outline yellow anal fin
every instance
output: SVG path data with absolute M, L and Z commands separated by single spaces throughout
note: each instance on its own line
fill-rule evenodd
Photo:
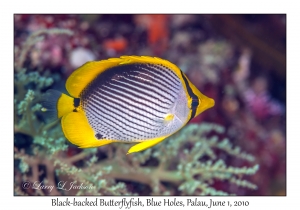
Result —
M 95 133 L 88 122 L 88 121 L 85 115 L 82 111 L 77 111 L 79 112 L 72 112 L 64 116 L 63 117 L 61 122 L 63 133 L 64 131 L 65 136 L 71 143 L 76 145 L 82 148 L 98 147 L 101 146 L 114 142 L 114 140 L 98 139 L 95 137 Z
M 169 136 L 163 136 L 165 137 L 161 137 L 149 140 L 139 143 L 135 145 L 130 148 L 127 154 L 133 153 L 135 152 L 139 152 L 149 148 L 159 143 L 164 140 L 164 139 Z

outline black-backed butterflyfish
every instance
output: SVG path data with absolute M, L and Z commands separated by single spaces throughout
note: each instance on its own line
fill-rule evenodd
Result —
M 66 84 L 66 88 L 70 96 L 60 92 L 52 90 L 48 91 L 46 95 L 47 99 L 43 106 L 42 111 L 52 110 L 55 109 L 57 118 L 61 118 L 61 124 L 65 137 L 72 143 L 82 148 L 99 147 L 113 142 L 138 143 L 129 149 L 128 153 L 139 152 L 155 145 L 179 130 L 191 120 L 202 112 L 214 106 L 214 100 L 204 95 L 191 83 L 187 77 L 177 66 L 170 62 L 156 57 L 140 56 L 122 56 L 119 58 L 112 58 L 105 60 L 87 62 L 72 73 L 67 80 Z

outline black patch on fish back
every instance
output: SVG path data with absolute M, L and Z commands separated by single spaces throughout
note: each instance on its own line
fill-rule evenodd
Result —
M 181 74 L 185 83 L 188 93 L 192 99 L 192 105 L 191 103 L 192 113 L 190 119 L 189 118 L 188 122 L 192 119 L 193 119 L 196 113 L 197 108 L 199 104 L 199 99 L 193 92 L 183 72 L 181 70 Z
M 126 64 L 118 66 L 117 66 L 110 68 L 109 68 L 100 74 L 83 90 L 82 95 L 88 95 L 89 92 L 101 87 L 102 86 L 113 80 L 116 80 L 123 81 L 123 77 L 129 77 L 138 75 L 138 73 L 133 73 L 132 70 L 139 70 L 138 67 L 140 65 L 136 64 Z
M 131 85 L 138 87 L 139 85 L 133 82 L 123 79 L 125 78 L 129 78 L 135 81 L 142 83 L 146 83 L 151 86 L 156 82 L 156 87 L 161 85 L 161 89 L 165 88 L 165 81 L 160 81 L 163 83 L 158 84 L 157 80 L 154 82 L 152 78 L 146 75 L 156 76 L 154 75 L 159 73 L 159 71 L 155 71 L 152 73 L 150 73 L 144 69 L 150 70 L 149 64 L 143 64 L 136 63 L 132 64 L 125 64 L 113 67 L 106 70 L 95 78 L 82 92 L 80 98 L 85 102 L 93 92 L 104 85 L 111 85 L 108 83 L 115 82 L 112 80 L 116 80 L 126 82 L 126 84 Z M 158 106 L 163 106 L 162 104 L 171 103 L 171 101 L 166 102 L 160 101 L 161 95 L 159 95 L 156 97 L 150 94 L 144 92 L 144 94 L 155 99 L 161 103 L 157 103 Z M 145 87 L 141 87 L 149 92 L 154 91 Z M 174 88 L 174 96 L 176 95 L 176 91 Z M 160 65 L 156 65 L 158 69 Z M 148 74 L 140 74 L 144 72 Z M 169 81 L 165 78 L 166 82 Z M 170 70 L 171 74 L 173 72 Z M 130 86 L 125 86 L 128 87 Z

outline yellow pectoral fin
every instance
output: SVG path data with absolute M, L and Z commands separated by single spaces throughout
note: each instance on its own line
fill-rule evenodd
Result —
M 98 139 L 95 137 L 95 133 L 89 124 L 87 119 L 85 115 L 82 111 L 77 111 L 79 112 L 72 112 L 64 116 L 63 117 L 61 122 L 63 133 L 64 131 L 65 136 L 71 143 L 76 145 L 82 148 L 98 147 L 101 146 L 114 142 L 114 140 Z
M 133 153 L 135 152 L 139 152 L 151 147 L 159 143 L 164 140 L 164 139 L 169 136 L 163 136 L 165 137 L 161 137 L 149 140 L 139 143 L 135 145 L 130 148 L 127 154 Z
M 168 125 L 171 121 L 172 123 L 172 121 L 174 118 L 174 114 L 168 113 L 170 114 L 168 114 L 165 116 L 163 121 L 164 125 Z

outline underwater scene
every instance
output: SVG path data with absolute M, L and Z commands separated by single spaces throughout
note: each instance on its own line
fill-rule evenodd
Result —
M 77 195 L 132 196 L 223 196 L 286 196 L 286 15 L 282 14 L 217 14 L 53 14 L 14 14 L 14 196 L 73 196 Z

